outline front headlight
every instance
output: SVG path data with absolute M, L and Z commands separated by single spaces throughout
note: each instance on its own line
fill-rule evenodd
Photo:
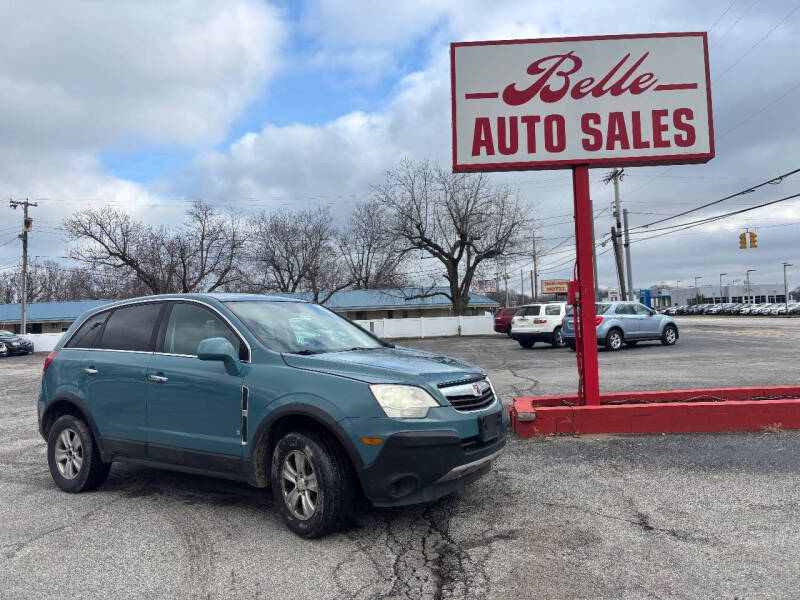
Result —
M 407 385 L 383 384 L 370 385 L 370 390 L 386 415 L 391 418 L 425 418 L 428 414 L 430 408 L 439 406 L 438 402 L 428 393 L 421 388 Z

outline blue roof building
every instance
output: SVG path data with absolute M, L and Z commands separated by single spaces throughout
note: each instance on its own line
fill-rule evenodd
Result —
M 327 307 L 351 319 L 358 320 L 394 318 L 452 316 L 451 302 L 445 295 L 438 295 L 415 298 L 411 296 L 445 290 L 447 288 L 400 288 L 380 290 L 342 290 L 334 293 L 327 303 Z M 29 333 L 61 333 L 84 312 L 114 300 L 86 300 L 65 302 L 36 302 L 27 304 L 26 322 Z M 16 332 L 20 331 L 21 312 L 20 303 L 10 304 L 0 304 L 0 328 Z M 471 293 L 467 315 L 478 315 L 499 307 L 499 303 L 484 296 Z M 291 294 L 275 294 L 309 300 L 313 299 L 313 294 L 306 292 Z
M 59 333 L 65 331 L 73 321 L 85 311 L 110 302 L 112 300 L 87 300 L 83 301 L 51 302 L 35 302 L 26 304 L 26 322 L 29 333 Z M 21 306 L 18 302 L 13 304 L 0 304 L 0 329 L 9 330 L 19 334 L 21 319 Z

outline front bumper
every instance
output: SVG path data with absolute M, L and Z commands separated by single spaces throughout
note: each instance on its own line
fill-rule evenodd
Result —
M 29 354 L 33 351 L 33 347 L 31 343 L 27 345 L 13 346 L 8 345 L 7 347 L 9 355 L 22 355 Z
M 474 438 L 463 439 L 453 430 L 439 430 L 404 432 L 397 433 L 386 439 L 379 455 L 372 463 L 359 469 L 359 476 L 366 495 L 375 506 L 402 506 L 435 500 L 459 489 L 490 471 L 492 461 L 501 453 L 506 443 L 508 424 L 507 410 L 501 410 L 498 414 L 501 424 L 499 435 L 493 440 L 483 443 Z

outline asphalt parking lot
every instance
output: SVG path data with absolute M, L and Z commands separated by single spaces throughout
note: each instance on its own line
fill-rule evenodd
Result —
M 285 529 L 264 493 L 241 484 L 126 465 L 115 465 L 106 484 L 95 492 L 73 496 L 57 490 L 48 473 L 44 444 L 36 430 L 35 404 L 43 355 L 0 360 L 0 587 L 0 598 L 68 597 L 80 598 L 558 598 L 797 598 L 800 580 L 800 432 L 700 435 L 563 437 L 512 441 L 492 472 L 462 492 L 429 505 L 392 510 L 361 507 L 346 530 L 319 541 L 302 541 Z M 797 353 L 800 320 L 681 318 L 681 338 L 675 347 L 645 344 L 616 353 L 600 352 L 601 386 L 603 391 L 798 383 Z M 498 338 L 405 340 L 403 344 L 454 355 L 486 367 L 503 396 L 573 392 L 576 385 L 574 353 L 540 345 L 525 351 L 510 339 Z

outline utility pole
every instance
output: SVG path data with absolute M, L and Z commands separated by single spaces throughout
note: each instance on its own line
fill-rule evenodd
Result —
M 720 280 L 719 284 L 720 290 L 720 304 L 723 304 L 723 292 L 722 277 L 728 273 L 721 273 L 720 276 Z
M 622 259 L 621 250 L 616 228 L 612 226 L 611 231 L 611 239 L 613 246 L 616 267 L 617 267 L 618 280 L 620 288 L 620 297 L 627 300 L 626 285 L 622 263 Z
M 536 246 L 535 234 L 532 238 L 533 260 L 532 285 L 532 292 L 533 302 L 538 302 L 538 260 Z
M 508 307 L 509 305 L 509 300 L 508 281 L 509 277 L 508 273 L 507 273 L 504 268 L 504 273 L 503 275 L 505 283 L 505 306 Z
M 624 233 L 624 245 L 626 260 L 627 281 L 627 285 L 629 296 L 629 300 L 633 301 L 635 300 L 632 282 L 632 276 L 631 257 L 628 218 L 628 213 L 627 209 L 623 209 Z
M 530 281 L 532 293 L 532 302 L 536 302 L 536 298 L 535 298 L 533 290 L 535 289 L 534 286 L 534 273 L 532 269 L 530 272 Z
M 747 301 L 747 305 L 752 305 L 751 298 L 750 273 L 756 271 L 756 269 L 748 269 L 746 272 L 746 281 Z
M 32 227 L 33 219 L 28 217 L 28 208 L 31 206 L 36 207 L 38 203 L 30 203 L 27 198 L 25 201 L 15 201 L 10 199 L 10 207 L 15 210 L 19 206 L 23 206 L 23 228 L 22 233 L 18 236 L 22 241 L 23 246 L 22 265 L 22 280 L 21 303 L 21 335 L 26 335 L 26 313 L 27 291 L 27 257 L 28 233 Z
M 624 176 L 624 169 L 615 169 L 605 177 L 603 181 L 607 184 L 612 181 L 614 185 L 615 205 L 614 216 L 616 220 L 616 227 L 611 240 L 615 242 L 615 246 L 622 246 L 621 240 L 623 231 L 621 206 L 619 186 L 619 182 Z M 625 275 L 622 260 L 617 261 L 618 271 L 618 279 L 620 280 L 621 298 L 628 299 L 625 289 Z
M 787 271 L 787 267 L 793 266 L 792 264 L 787 262 L 783 262 L 784 287 L 785 306 L 786 314 L 787 318 L 789 316 L 788 303 L 788 290 Z
M 521 303 L 523 304 L 525 303 L 524 282 L 524 273 L 522 268 L 520 271 L 521 293 Z
M 594 288 L 595 300 L 597 300 L 599 295 L 599 283 L 597 271 L 597 258 L 596 247 L 595 228 L 594 219 L 593 204 L 590 197 L 589 205 L 591 210 L 592 218 L 592 256 L 593 264 L 594 284 Z
M 702 278 L 702 276 L 696 276 L 694 277 L 695 289 L 695 305 L 698 305 L 700 300 L 698 284 L 698 280 Z

